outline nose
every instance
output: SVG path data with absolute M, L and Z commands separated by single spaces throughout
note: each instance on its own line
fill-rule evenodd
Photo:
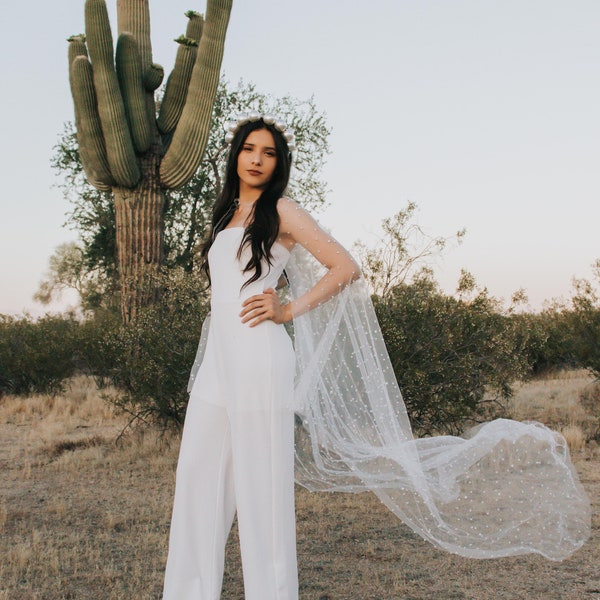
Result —
M 260 152 L 254 152 L 251 159 L 252 164 L 259 165 L 260 165 L 262 161 L 261 154 Z

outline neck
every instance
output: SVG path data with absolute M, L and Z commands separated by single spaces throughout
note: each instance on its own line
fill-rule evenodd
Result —
M 252 203 L 256 202 L 259 198 L 263 191 L 261 188 L 252 187 L 242 184 L 244 183 L 240 181 L 239 198 L 240 203 Z

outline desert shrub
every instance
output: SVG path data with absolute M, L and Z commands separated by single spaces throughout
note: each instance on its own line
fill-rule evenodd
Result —
M 99 314 L 82 326 L 84 342 L 81 349 L 88 370 L 101 384 L 110 383 L 118 389 L 117 395 L 110 398 L 117 406 L 131 414 L 133 419 L 157 421 L 165 426 L 182 423 L 188 398 L 187 385 L 190 369 L 196 353 L 202 323 L 208 309 L 204 282 L 196 276 L 185 273 L 183 269 L 172 269 L 163 278 L 163 294 L 160 302 L 142 309 L 134 321 L 124 326 L 111 314 Z
M 517 329 L 522 331 L 527 340 L 525 351 L 531 370 L 530 375 L 537 376 L 578 367 L 574 345 L 576 341 L 573 336 L 569 312 L 564 310 L 557 306 L 552 306 L 539 313 L 525 313 L 513 315 L 512 319 Z
M 64 315 L 47 315 L 38 319 L 0 315 L 0 396 L 7 393 L 19 395 L 27 395 L 33 393 L 56 393 L 63 390 L 67 379 L 73 375 L 76 369 L 75 356 L 78 348 L 79 332 L 79 323 L 71 313 Z
M 98 309 L 80 323 L 80 341 L 78 349 L 77 360 L 80 369 L 89 375 L 93 376 L 99 388 L 103 388 L 113 383 L 114 376 L 122 358 L 120 350 L 116 341 L 121 324 L 120 312 L 113 310 Z
M 523 376 L 528 370 L 526 351 L 528 341 L 526 331 L 502 311 L 501 305 L 483 290 L 468 300 L 442 294 L 431 277 L 415 278 L 412 283 L 399 285 L 390 290 L 384 298 L 374 297 L 376 310 L 391 359 L 413 426 L 420 435 L 438 432 L 458 433 L 467 420 L 474 421 L 502 414 L 504 403 L 512 394 L 511 383 Z
M 576 280 L 574 293 L 571 299 L 572 310 L 567 313 L 566 319 L 571 332 L 572 348 L 573 356 L 579 366 L 589 370 L 595 377 L 600 379 L 600 293 L 589 280 Z M 600 259 L 595 265 L 595 276 L 600 284 Z
M 531 348 L 531 356 L 534 373 L 538 373 L 567 368 L 581 367 L 591 372 L 596 378 L 600 378 L 600 294 L 593 282 L 585 279 L 574 280 L 574 287 L 571 298 L 566 301 L 555 301 L 538 315 L 530 315 L 526 318 L 532 326 L 541 332 L 542 343 Z M 594 268 L 595 279 L 600 283 L 600 263 L 595 263 Z

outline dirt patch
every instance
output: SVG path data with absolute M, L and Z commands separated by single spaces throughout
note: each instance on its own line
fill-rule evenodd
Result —
M 22 406 L 28 400 L 5 399 L 0 407 L 0 463 L 3 481 L 0 496 L 0 600 L 117 600 L 160 599 L 167 546 L 179 438 L 161 438 L 150 430 L 131 432 L 117 446 L 114 442 L 124 422 L 99 401 L 95 411 L 91 397 L 83 404 L 67 396 L 63 403 L 76 403 L 68 409 L 55 399 L 44 408 L 42 399 L 32 399 L 36 407 Z M 600 455 L 594 443 L 573 455 L 577 470 L 594 506 L 592 539 L 570 559 L 557 563 L 535 556 L 490 560 L 469 560 L 439 551 L 399 522 L 373 495 L 311 493 L 299 487 L 296 491 L 300 598 L 304 600 L 451 599 L 470 600 L 513 599 L 542 600 L 571 600 L 600 598 Z M 227 547 L 227 562 L 222 599 L 243 600 L 243 582 L 235 526 Z

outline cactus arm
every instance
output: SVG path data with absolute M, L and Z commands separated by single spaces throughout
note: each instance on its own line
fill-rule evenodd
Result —
M 141 59 L 142 73 L 145 73 L 150 67 L 152 63 L 151 29 L 150 23 L 149 0 L 117 0 L 117 17 L 118 33 L 128 32 L 132 34 L 136 41 L 138 46 L 139 54 Z
M 197 55 L 198 43 L 190 38 L 181 37 L 176 40 L 179 44 L 174 67 L 168 79 L 157 122 L 159 130 L 164 134 L 174 131 L 181 115 L 187 97 L 188 89 Z
M 68 64 L 70 69 L 75 59 L 79 56 L 83 56 L 88 57 L 87 49 L 85 43 L 85 34 L 79 34 L 71 36 L 66 40 L 69 42 L 68 51 Z
M 80 158 L 85 172 L 89 182 L 102 191 L 108 191 L 114 183 L 107 160 L 100 120 L 97 109 L 96 96 L 93 81 L 92 67 L 86 55 L 81 54 L 73 58 L 70 70 L 70 83 L 75 109 L 75 117 Z
M 152 63 L 148 69 L 144 73 L 143 77 L 143 81 L 144 87 L 147 92 L 154 92 L 161 84 L 164 78 L 164 69 L 160 64 Z
M 189 18 L 187 26 L 185 37 L 186 37 L 199 42 L 200 41 L 204 24 L 204 19 L 203 15 L 195 11 L 189 11 L 185 12 L 185 16 Z
M 225 36 L 232 4 L 232 0 L 208 0 L 206 18 L 184 108 L 169 148 L 163 159 L 160 169 L 161 185 L 167 189 L 180 187 L 193 176 L 201 161 L 207 142 L 214 99 L 219 79 L 219 75 L 223 54 Z
M 134 187 L 140 179 L 140 173 L 127 123 L 123 103 L 114 66 L 112 38 L 108 16 L 104 0 L 86 0 L 85 9 L 86 32 L 89 54 L 92 62 L 94 83 L 97 96 L 98 107 L 110 170 L 117 184 L 124 187 Z
M 179 46 L 174 67 L 168 79 L 157 122 L 159 130 L 164 134 L 174 132 L 184 107 L 193 68 L 197 57 L 198 43 L 201 38 L 204 21 L 203 16 L 193 11 L 189 11 L 185 13 L 189 20 L 185 35 L 175 39 Z
M 135 150 L 140 153 L 146 152 L 150 147 L 152 140 L 152 130 L 147 116 L 145 96 L 145 90 L 143 85 L 141 64 L 137 44 L 132 34 L 126 32 L 119 34 L 116 51 L 116 70 L 125 109 L 126 116 L 128 121 Z

